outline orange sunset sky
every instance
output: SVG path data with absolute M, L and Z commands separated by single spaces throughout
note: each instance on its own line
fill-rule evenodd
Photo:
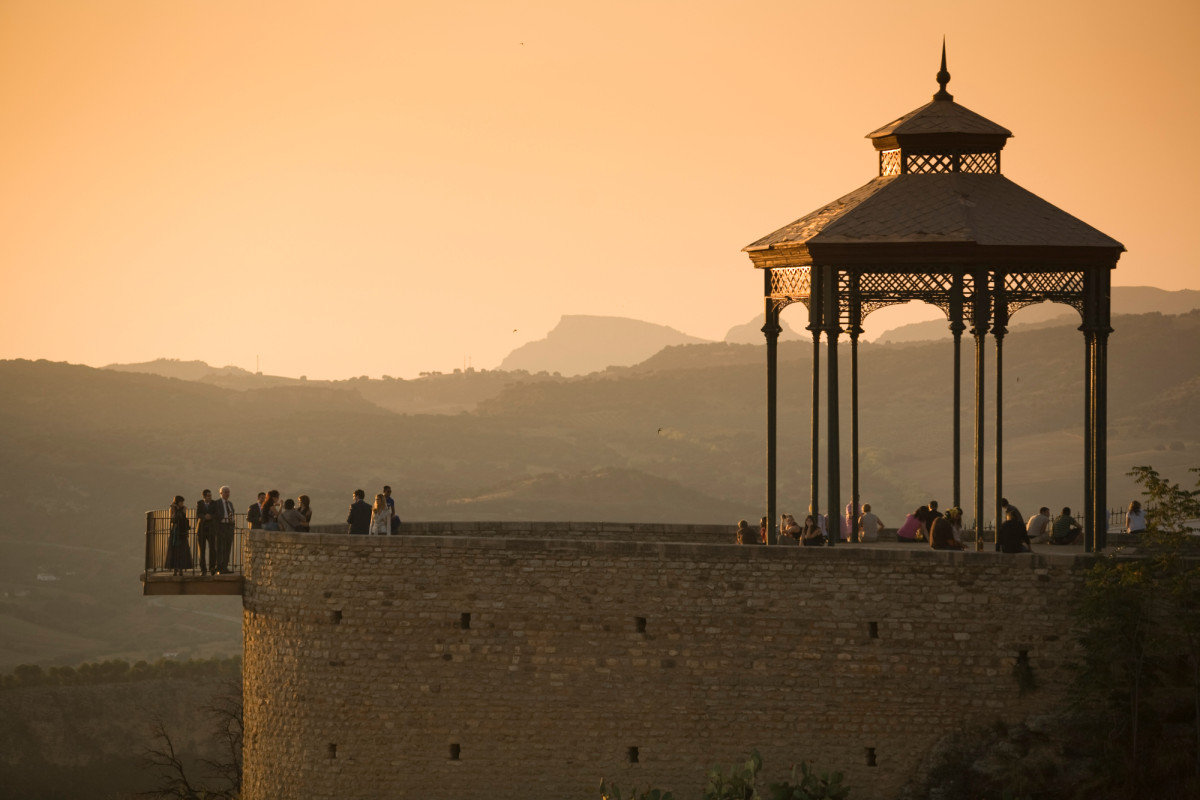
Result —
M 519 344 L 544 337 L 562 314 L 629 315 L 713 340 L 761 312 L 761 279 L 740 248 L 873 178 L 878 162 L 865 134 L 931 99 L 944 34 L 956 101 L 1015 132 L 1002 161 L 1009 178 L 1126 244 L 1113 284 L 1199 289 L 1200 5 L 1196 0 L 943 2 L 690 2 L 254 0 L 0 0 L 0 358 L 43 358 L 96 365 L 171 357 L 246 368 L 309 378 L 415 376 L 419 371 L 494 367 Z

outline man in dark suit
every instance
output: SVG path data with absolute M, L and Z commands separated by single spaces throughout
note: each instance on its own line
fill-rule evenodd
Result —
M 210 490 L 206 489 L 202 491 L 202 499 L 197 503 L 196 512 L 196 529 L 198 550 L 201 575 L 207 575 L 210 571 L 215 574 L 217 570 L 218 555 L 216 540 L 216 523 L 220 516 L 220 510 L 213 498 Z
M 235 528 L 235 518 L 234 507 L 230 499 L 230 487 L 222 486 L 219 491 L 220 499 L 217 504 L 218 510 L 216 530 L 217 564 L 214 574 L 226 574 L 229 570 L 229 564 Z
M 251 505 L 247 511 L 247 527 L 250 529 L 258 529 L 262 527 L 262 507 L 268 495 L 264 492 L 259 492 L 257 498 L 257 502 Z
M 354 501 L 350 506 L 347 520 L 348 528 L 348 533 L 353 534 L 365 535 L 369 534 L 372 510 L 370 505 L 364 501 L 365 493 L 361 488 L 354 491 Z

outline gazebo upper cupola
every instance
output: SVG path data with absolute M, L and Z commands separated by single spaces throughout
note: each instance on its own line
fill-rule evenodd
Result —
M 998 174 L 1000 170 L 1000 152 L 1012 134 L 1009 130 L 954 102 L 953 96 L 945 89 L 951 77 L 946 70 L 945 51 L 943 46 L 941 71 L 937 74 L 940 89 L 931 102 L 868 134 L 879 154 L 879 176 L 931 173 L 967 173 Z

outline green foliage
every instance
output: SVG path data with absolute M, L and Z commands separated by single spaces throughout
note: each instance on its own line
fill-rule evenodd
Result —
M 758 800 L 759 796 L 755 786 L 758 774 L 762 766 L 762 759 L 757 750 L 752 750 L 748 759 L 742 765 L 731 765 L 724 770 L 717 764 L 709 769 L 705 786 L 704 800 Z
M 839 772 L 818 771 L 810 767 L 805 761 L 799 765 L 799 781 L 797 781 L 797 767 L 793 767 L 790 783 L 772 784 L 770 788 L 770 800 L 842 800 L 849 796 L 849 788 L 842 785 L 843 773 Z
M 1092 711 L 1103 735 L 1094 738 L 1097 759 L 1108 770 L 1101 783 L 1167 794 L 1179 788 L 1179 780 L 1200 779 L 1200 562 L 1186 523 L 1200 516 L 1200 491 L 1184 489 L 1163 478 L 1151 467 L 1138 467 L 1129 473 L 1145 490 L 1148 526 L 1135 559 L 1120 552 L 1097 560 L 1089 570 L 1078 610 L 1083 658 L 1075 689 L 1081 707 Z M 1178 737 L 1170 738 L 1161 720 L 1177 715 L 1181 705 L 1190 707 L 1184 717 L 1193 723 L 1190 768 L 1182 768 L 1169 754 L 1180 752 Z
M 728 766 L 714 765 L 707 772 L 702 800 L 796 800 L 845 800 L 851 789 L 842 785 L 843 774 L 839 772 L 818 771 L 806 762 L 792 768 L 791 781 L 771 785 L 766 799 L 757 789 L 758 776 L 762 769 L 762 756 L 753 749 L 745 762 Z M 653 800 L 672 800 L 671 792 L 663 793 L 656 789 L 638 793 L 636 789 L 629 795 L 623 796 L 619 788 L 601 781 L 601 800 Z
M 652 789 L 640 792 L 635 787 L 628 795 L 624 795 L 616 784 L 610 786 L 602 779 L 600 787 L 601 800 L 674 800 L 671 792 L 663 792 L 657 789 Z
M 173 678 L 240 677 L 242 664 L 240 655 L 227 658 L 195 659 L 184 661 L 160 659 L 152 663 L 141 661 L 131 664 L 123 659 L 84 663 L 76 667 L 50 667 L 47 671 L 36 665 L 19 665 L 8 675 L 0 676 L 0 689 L 8 689 L 39 686 L 83 686 Z

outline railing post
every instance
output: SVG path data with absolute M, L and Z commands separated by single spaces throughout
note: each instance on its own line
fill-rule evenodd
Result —
M 145 572 L 149 573 L 154 570 L 153 553 L 154 555 L 154 535 L 155 527 L 153 511 L 146 511 L 146 532 L 145 555 Z

